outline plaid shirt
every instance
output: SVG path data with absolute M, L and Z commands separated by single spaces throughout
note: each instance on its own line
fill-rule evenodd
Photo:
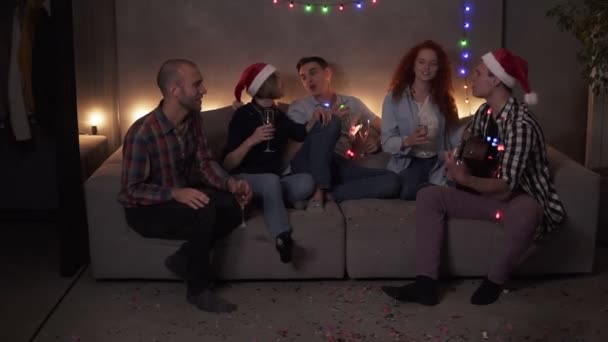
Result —
M 201 116 L 197 113 L 190 114 L 184 119 L 183 128 L 180 133 L 161 110 L 162 102 L 155 110 L 136 121 L 128 130 L 124 140 L 121 189 L 117 200 L 126 207 L 144 206 L 167 202 L 173 200 L 170 189 L 185 187 L 202 181 L 220 189 L 225 189 L 227 174 L 212 157 L 210 150 L 203 132 Z M 197 173 L 198 181 L 190 182 L 192 172 Z
M 565 210 L 556 192 L 549 169 L 547 160 L 544 136 L 541 128 L 536 119 L 526 106 L 518 102 L 514 97 L 510 97 L 501 112 L 495 116 L 498 129 L 498 133 L 497 142 L 499 149 L 499 172 L 498 177 L 504 180 L 512 190 L 522 190 L 534 198 L 543 206 L 544 216 L 544 222 L 538 228 L 534 239 L 538 240 L 554 230 L 565 218 Z M 488 125 L 492 119 L 491 107 L 486 103 L 479 108 L 470 124 L 474 136 L 488 139 Z

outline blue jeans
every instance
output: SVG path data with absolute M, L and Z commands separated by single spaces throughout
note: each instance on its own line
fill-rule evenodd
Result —
M 244 179 L 250 184 L 254 196 L 254 200 L 261 203 L 265 220 L 270 232 L 276 236 L 283 232 L 289 231 L 290 229 L 287 210 L 285 204 L 292 204 L 297 201 L 305 200 L 311 196 L 315 188 L 314 179 L 308 174 L 302 173 L 289 175 L 282 178 L 274 174 L 268 173 L 262 174 L 239 174 L 237 177 Z
M 384 198 L 395 197 L 399 194 L 400 181 L 398 175 L 388 170 L 367 168 L 357 165 L 352 161 L 334 153 L 335 145 L 340 135 L 341 129 L 341 122 L 339 118 L 333 117 L 329 124 L 325 127 L 317 123 L 309 133 L 306 139 L 292 161 L 292 171 L 297 172 L 305 172 L 311 174 L 317 186 L 322 189 L 328 190 L 335 201 L 340 202 L 346 200 L 366 198 Z
M 437 161 L 437 157 L 423 158 L 412 157 L 409 166 L 398 174 L 401 178 L 401 187 L 400 198 L 404 200 L 415 200 L 418 190 L 425 185 L 428 184 L 430 173 Z
M 336 202 L 348 200 L 368 198 L 390 198 L 398 196 L 400 187 L 400 180 L 398 175 L 391 171 L 385 169 L 367 168 L 356 164 L 352 161 L 336 154 L 333 159 L 332 168 L 333 186 L 330 193 Z
M 323 189 L 330 189 L 332 184 L 331 170 L 331 166 L 334 155 L 334 151 L 336 143 L 341 133 L 341 121 L 337 116 L 333 116 L 331 121 L 325 127 L 320 123 L 315 124 L 291 162 L 292 171 L 296 173 L 307 173 L 311 174 L 318 188 Z

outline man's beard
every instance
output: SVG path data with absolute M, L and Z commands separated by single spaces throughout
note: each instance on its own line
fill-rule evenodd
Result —
M 202 102 L 200 104 L 196 99 L 192 98 L 191 99 L 185 100 L 180 101 L 181 105 L 185 108 L 190 112 L 201 112 Z

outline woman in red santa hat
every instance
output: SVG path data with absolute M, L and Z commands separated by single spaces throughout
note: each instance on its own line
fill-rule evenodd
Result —
M 285 175 L 286 164 L 284 160 L 288 139 L 302 142 L 318 118 L 313 118 L 309 124 L 297 124 L 287 117 L 276 105 L 276 100 L 283 96 L 283 83 L 275 67 L 265 63 L 255 63 L 246 68 L 235 88 L 235 95 L 237 108 L 229 124 L 227 142 L 224 153 L 223 165 L 230 173 L 248 181 L 254 194 L 254 199 L 262 206 L 265 220 L 270 231 L 275 237 L 275 246 L 283 263 L 291 262 L 294 243 L 292 239 L 286 204 L 298 207 L 302 202 L 310 197 L 315 188 L 314 181 L 310 175 L 305 173 Z M 253 98 L 248 104 L 242 105 L 241 94 L 244 89 Z

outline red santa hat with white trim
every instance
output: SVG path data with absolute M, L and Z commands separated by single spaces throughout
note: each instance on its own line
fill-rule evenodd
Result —
M 526 104 L 533 105 L 538 102 L 538 97 L 536 93 L 532 92 L 528 79 L 528 64 L 526 60 L 512 53 L 506 49 L 502 48 L 492 52 L 490 52 L 482 56 L 483 61 L 490 71 L 508 87 L 513 88 L 518 81 L 525 92 L 524 100 Z
M 235 88 L 234 93 L 236 100 L 234 104 L 235 107 L 242 105 L 241 98 L 242 91 L 246 89 L 247 93 L 252 97 L 254 97 L 264 83 L 277 69 L 273 65 L 265 63 L 254 63 L 246 68 L 243 72 Z

